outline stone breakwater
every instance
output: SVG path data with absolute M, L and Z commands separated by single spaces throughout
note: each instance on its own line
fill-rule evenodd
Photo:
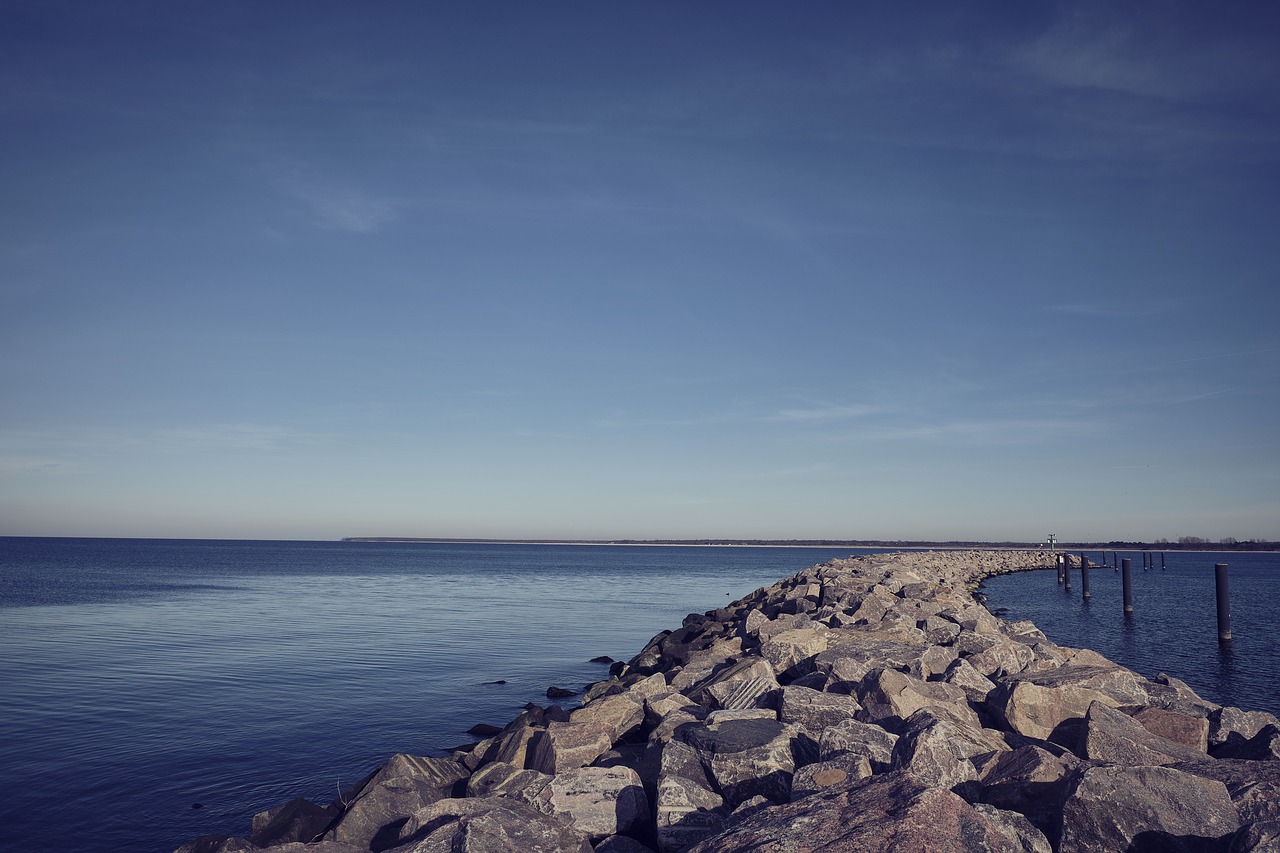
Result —
M 780 851 L 1280 851 L 1280 721 L 1270 714 L 1218 706 L 1164 674 L 1151 681 L 1091 651 L 1057 646 L 1029 622 L 1006 622 L 992 615 L 973 595 L 983 577 L 1053 565 L 1048 553 L 1003 551 L 888 554 L 832 561 L 810 568 L 718 610 L 688 616 L 677 630 L 660 632 L 638 655 L 589 688 L 576 710 L 531 705 L 494 735 L 443 758 L 398 754 L 330 804 L 295 800 L 255 816 L 248 837 L 204 836 L 179 853 L 229 853 L 267 849 L 276 853 L 494 853 L 510 851 L 597 853 Z

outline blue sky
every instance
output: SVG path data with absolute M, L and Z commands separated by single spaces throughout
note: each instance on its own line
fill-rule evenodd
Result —
M 1280 17 L 1267 3 L 607 3 L 72 2 L 8 0 L 0 15 L 0 534 L 306 538 L 351 536 L 642 537 L 1091 539 L 1280 537 Z

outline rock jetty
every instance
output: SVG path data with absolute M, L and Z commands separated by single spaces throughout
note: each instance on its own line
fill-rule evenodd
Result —
M 973 595 L 983 577 L 1054 565 L 1045 552 L 977 551 L 888 554 L 829 561 L 716 610 L 688 616 L 678 629 L 660 633 L 631 661 L 613 664 L 610 678 L 588 687 L 577 709 L 531 705 L 501 730 L 445 757 L 397 755 L 330 804 L 297 799 L 256 816 L 247 837 L 204 836 L 178 853 L 232 853 L 265 849 L 278 853 L 592 853 L 783 851 L 1221 851 L 1225 853 L 1280 851 L 1280 721 L 1270 714 L 1217 706 L 1172 677 L 1144 678 L 1090 650 L 1059 647 L 1029 622 L 1007 622 L 991 614 Z

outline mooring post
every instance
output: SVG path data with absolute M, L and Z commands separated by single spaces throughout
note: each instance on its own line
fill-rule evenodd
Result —
M 1112 563 L 1113 570 L 1118 573 L 1120 570 L 1120 559 L 1118 556 L 1118 552 L 1114 551 L 1113 550 L 1112 555 L 1113 562 Z
M 1083 600 L 1087 601 L 1091 599 L 1089 569 L 1089 558 L 1082 553 L 1081 558 L 1081 583 Z
M 1064 589 L 1069 592 L 1072 588 L 1071 583 L 1071 569 L 1068 554 L 1063 554 L 1064 566 L 1063 580 L 1064 584 Z
M 1232 634 L 1230 622 L 1230 601 L 1228 569 L 1228 564 L 1215 564 L 1215 571 L 1217 610 L 1218 638 L 1220 643 L 1228 643 L 1232 641 Z
M 1166 553 L 1162 551 L 1161 556 L 1161 569 L 1162 571 L 1166 570 Z
M 1122 579 L 1123 601 L 1123 609 L 1125 614 L 1133 614 L 1132 578 L 1131 571 L 1131 560 L 1125 557 L 1122 561 Z
M 1063 559 L 1062 555 L 1056 555 L 1055 561 L 1057 572 L 1057 581 L 1060 586 L 1063 582 Z

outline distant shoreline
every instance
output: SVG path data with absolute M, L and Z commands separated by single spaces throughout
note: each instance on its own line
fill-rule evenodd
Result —
M 537 539 L 461 538 L 437 537 L 375 537 L 344 537 L 339 541 L 362 543 L 545 545 L 698 547 L 877 548 L 912 550 L 951 550 L 968 549 L 991 550 L 1025 549 L 1036 550 L 1049 548 L 1044 543 L 1012 542 L 879 540 L 808 540 L 752 539 Z M 1230 544 L 1220 543 L 1200 543 L 1192 544 L 1168 543 L 1116 542 L 1101 543 L 1059 542 L 1055 544 L 1056 550 L 1177 551 L 1201 553 L 1266 552 L 1280 551 L 1280 542 L 1259 541 Z

